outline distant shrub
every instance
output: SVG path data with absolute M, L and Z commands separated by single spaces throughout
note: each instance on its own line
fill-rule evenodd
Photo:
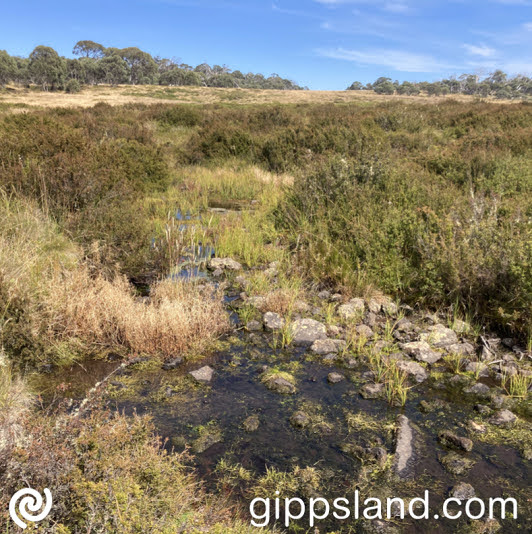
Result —
M 81 92 L 81 85 L 79 81 L 75 79 L 70 79 L 66 84 L 65 88 L 65 92 L 71 94 L 75 94 Z
M 187 105 L 181 105 L 177 106 L 173 106 L 163 111 L 159 114 L 158 119 L 161 123 L 171 126 L 178 126 L 193 127 L 201 123 L 202 117 L 202 113 L 195 106 Z

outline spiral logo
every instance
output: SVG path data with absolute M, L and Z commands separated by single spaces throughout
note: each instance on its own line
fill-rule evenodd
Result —
M 43 507 L 43 496 L 37 491 L 30 488 L 24 488 L 14 494 L 10 501 L 9 508 L 10 515 L 15 524 L 24 530 L 28 525 L 20 519 L 17 513 L 17 505 L 19 514 L 26 520 L 34 523 L 41 521 L 47 517 L 52 507 L 52 494 L 48 488 L 43 489 L 46 500 Z M 43 508 L 40 514 L 33 515 L 29 512 L 37 512 Z

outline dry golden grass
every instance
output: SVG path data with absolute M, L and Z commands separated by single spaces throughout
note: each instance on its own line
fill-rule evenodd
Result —
M 51 107 L 90 107 L 100 102 L 104 102 L 113 105 L 121 105 L 131 103 L 180 103 L 203 104 L 223 103 L 246 104 L 277 103 L 281 104 L 316 103 L 320 104 L 329 103 L 372 102 L 390 100 L 410 102 L 440 103 L 447 98 L 467 102 L 473 100 L 477 97 L 462 95 L 451 95 L 438 97 L 391 95 L 379 95 L 370 91 L 294 91 L 192 87 L 172 87 L 145 85 L 139 86 L 122 85 L 114 87 L 101 85 L 84 88 L 79 94 L 69 94 L 62 92 L 44 92 L 26 88 L 12 87 L 0 93 L 0 103 L 46 108 Z M 24 107 L 9 108 L 10 112 L 24 112 Z M 496 100 L 498 103 L 511 101 Z
M 152 288 L 152 297 L 147 303 L 135 296 L 129 283 L 120 276 L 111 282 L 101 277 L 91 278 L 85 268 L 79 269 L 56 278 L 51 284 L 44 315 L 50 336 L 54 339 L 79 339 L 93 346 L 112 347 L 123 347 L 136 354 L 151 354 L 166 358 L 190 351 L 200 351 L 229 328 L 229 322 L 221 300 L 221 295 L 211 288 L 198 286 L 187 282 L 161 281 Z

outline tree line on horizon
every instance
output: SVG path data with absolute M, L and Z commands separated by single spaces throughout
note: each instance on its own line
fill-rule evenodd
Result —
M 370 90 L 379 94 L 418 95 L 422 93 L 432 96 L 455 95 L 459 94 L 483 97 L 494 97 L 500 99 L 526 98 L 532 96 L 532 79 L 522 74 L 516 75 L 511 77 L 501 70 L 497 70 L 484 77 L 474 74 L 463 74 L 457 77 L 452 77 L 434 82 L 426 82 L 393 81 L 388 77 L 379 77 L 375 82 L 364 84 L 356 80 L 346 90 Z
M 172 59 L 154 57 L 136 47 L 119 48 L 107 47 L 93 41 L 86 40 L 77 42 L 73 49 L 74 58 L 62 57 L 51 47 L 41 45 L 36 47 L 28 57 L 11 56 L 4 50 L 0 50 L 0 88 L 10 82 L 25 85 L 35 84 L 45 90 L 65 90 L 69 92 L 78 92 L 82 85 L 107 84 L 111 85 L 128 84 L 134 85 L 155 84 L 166 86 L 199 86 L 229 88 L 299 90 L 303 89 L 292 81 L 273 74 L 267 77 L 262 74 L 244 73 L 238 70 L 233 71 L 227 66 L 201 64 L 195 67 Z

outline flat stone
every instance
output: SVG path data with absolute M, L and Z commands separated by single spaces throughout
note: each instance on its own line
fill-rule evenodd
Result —
M 470 452 L 473 448 L 473 442 L 469 438 L 457 436 L 457 435 L 450 431 L 442 431 L 439 435 L 439 440 L 444 446 L 454 448 L 468 452 Z
M 458 499 L 462 501 L 465 500 L 470 499 L 476 496 L 476 492 L 472 485 L 464 482 L 461 482 L 456 485 L 450 490 L 449 495 L 454 498 Z
M 380 313 L 382 308 L 382 304 L 375 299 L 370 299 L 368 303 L 368 308 L 371 312 L 375 314 L 379 314 Z
M 441 324 L 436 324 L 436 325 L 429 327 L 427 332 L 420 334 L 420 340 L 426 342 L 435 347 L 444 348 L 458 343 L 457 333 Z
M 338 314 L 341 318 L 345 320 L 349 320 L 360 317 L 363 314 L 365 307 L 363 299 L 356 298 L 349 301 L 349 302 L 338 307 Z
M 468 388 L 464 389 L 464 393 L 479 396 L 477 397 L 489 398 L 491 391 L 489 387 L 485 384 L 479 382 Z
M 243 427 L 246 432 L 252 432 L 256 431 L 259 427 L 260 425 L 260 421 L 258 416 L 256 415 L 251 415 L 245 419 L 243 423 Z
M 288 380 L 280 376 L 274 376 L 263 382 L 267 388 L 278 393 L 285 394 L 294 394 L 296 391 L 296 387 Z
M 385 385 L 383 384 L 368 383 L 363 386 L 360 390 L 360 395 L 365 399 L 375 399 L 383 397 L 385 389 Z
M 517 416 L 506 408 L 495 413 L 493 417 L 489 419 L 489 423 L 498 426 L 509 426 L 513 424 L 517 420 Z
M 414 432 L 407 417 L 403 415 L 399 415 L 397 419 L 396 435 L 395 456 L 393 466 L 394 472 L 401 478 L 407 478 L 411 473 L 413 468 L 414 456 Z
M 471 372 L 475 374 L 478 374 L 479 377 L 488 377 L 489 375 L 489 369 L 487 365 L 482 362 L 470 362 L 466 365 L 465 369 L 467 372 Z
M 331 372 L 330 374 L 329 372 L 327 379 L 329 383 L 334 384 L 341 382 L 345 380 L 345 376 L 343 374 L 335 372 Z
M 301 411 L 297 411 L 290 417 L 290 421 L 291 425 L 297 428 L 303 428 L 307 427 L 310 423 L 310 418 L 305 412 Z
M 345 340 L 329 339 L 318 339 L 311 344 L 310 350 L 313 352 L 320 355 L 331 354 L 335 354 L 346 348 L 346 344 Z
M 416 360 L 431 364 L 432 364 L 440 360 L 444 356 L 440 353 L 432 350 L 429 344 L 425 341 L 417 341 L 413 342 L 405 343 L 400 345 L 401 349 L 405 351 L 408 355 L 415 358 Z
M 265 328 L 268 332 L 278 331 L 282 329 L 284 325 L 284 320 L 278 313 L 272 312 L 266 312 L 263 317 Z
M 179 356 L 167 361 L 162 365 L 162 369 L 165 370 L 172 370 L 177 368 L 181 365 L 183 361 L 183 357 Z
M 413 377 L 416 382 L 420 383 L 424 381 L 429 378 L 429 372 L 421 365 L 413 361 L 397 360 L 396 367 L 405 372 L 409 375 Z
M 220 269 L 223 270 L 231 270 L 235 271 L 242 270 L 242 265 L 234 259 L 230 258 L 212 258 L 209 263 L 209 268 L 212 270 Z
M 205 366 L 201 368 L 193 371 L 189 373 L 193 378 L 199 382 L 204 383 L 209 383 L 212 379 L 214 371 L 210 366 Z
M 373 337 L 374 336 L 374 332 L 373 331 L 370 327 L 365 324 L 359 324 L 361 325 L 357 325 L 355 329 L 358 335 L 362 337 L 368 338 L 368 339 Z
M 322 300 L 328 300 L 331 296 L 331 295 L 330 291 L 326 290 L 325 290 L 318 292 L 318 298 Z
M 293 340 L 293 344 L 297 346 L 310 346 L 317 340 L 327 338 L 327 330 L 324 324 L 309 318 L 295 320 L 292 326 Z
M 262 323 L 256 320 L 250 320 L 246 325 L 246 330 L 253 332 L 258 331 L 262 331 L 263 327 Z
M 451 452 L 441 458 L 441 462 L 445 469 L 451 473 L 458 476 L 463 475 L 469 471 L 473 467 L 475 463 L 472 459 L 465 457 L 460 454 L 455 452 Z
M 475 347 L 469 343 L 465 342 L 463 343 L 457 343 L 447 346 L 446 349 L 449 353 L 462 355 L 465 356 L 470 356 L 475 354 Z

